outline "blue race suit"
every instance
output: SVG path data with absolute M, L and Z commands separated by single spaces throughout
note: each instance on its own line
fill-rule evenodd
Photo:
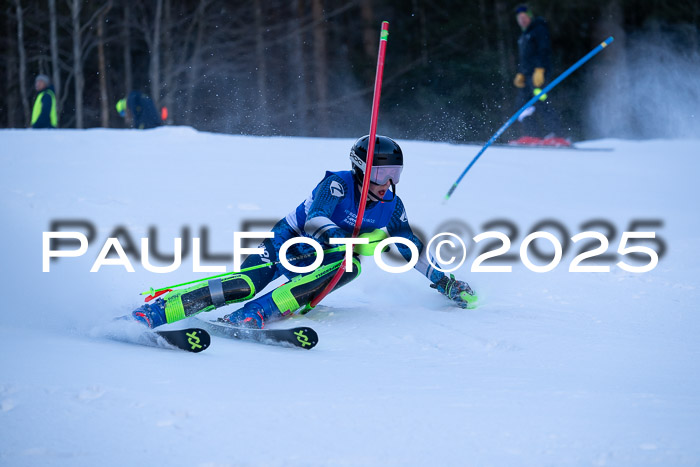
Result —
M 358 210 L 360 193 L 350 171 L 328 172 L 306 200 L 273 227 L 274 238 L 264 240 L 260 246 L 264 252 L 251 255 L 242 263 L 241 270 L 266 263 L 270 265 L 230 277 L 206 286 L 196 286 L 179 295 L 166 298 L 166 314 L 168 322 L 232 303 L 248 300 L 274 280 L 283 275 L 290 280 L 272 291 L 249 301 L 244 307 L 231 314 L 231 321 L 253 315 L 261 328 L 265 321 L 277 319 L 306 307 L 311 301 L 329 282 L 342 262 L 345 253 L 341 252 L 325 255 L 323 263 L 315 271 L 305 274 L 297 274 L 285 268 L 278 262 L 280 249 L 283 243 L 292 238 L 301 236 L 315 239 L 324 249 L 334 246 L 329 243 L 329 238 L 342 238 L 351 236 Z M 403 203 L 399 197 L 387 192 L 385 196 L 386 202 L 369 202 L 366 208 L 360 233 L 385 228 L 390 236 L 403 237 L 414 243 L 421 254 L 415 268 L 435 284 L 445 275 L 431 266 L 423 252 L 423 243 L 411 230 Z M 305 244 L 296 244 L 288 249 L 286 256 L 290 258 L 307 255 L 304 259 L 294 262 L 294 266 L 307 266 L 315 261 L 314 248 Z M 359 275 L 360 265 L 356 256 L 352 272 L 345 272 L 336 288 L 349 282 Z M 407 261 L 411 259 L 411 250 L 404 245 L 397 244 L 399 251 Z

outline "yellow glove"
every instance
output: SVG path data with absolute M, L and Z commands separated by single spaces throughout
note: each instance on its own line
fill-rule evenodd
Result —
M 540 88 L 544 85 L 545 81 L 545 69 L 543 68 L 535 68 L 534 72 L 532 76 L 532 82 L 534 87 L 536 88 Z
M 513 82 L 514 86 L 518 88 L 524 88 L 525 86 L 525 78 L 523 74 L 521 73 L 517 73 Z
M 354 252 L 360 255 L 365 256 L 373 256 L 375 249 L 379 242 L 387 238 L 387 233 L 380 229 L 376 229 L 371 232 L 365 233 L 358 236 L 358 238 L 369 238 L 369 244 L 362 244 L 354 246 Z M 388 245 L 386 248 L 388 249 Z

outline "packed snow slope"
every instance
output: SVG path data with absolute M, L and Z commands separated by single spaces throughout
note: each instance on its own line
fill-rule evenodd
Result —
M 319 332 L 319 345 L 311 351 L 268 346 L 213 337 L 212 346 L 200 355 L 111 340 L 116 331 L 133 338 L 141 330 L 110 321 L 144 303 L 140 291 L 212 275 L 194 272 L 191 247 L 178 270 L 164 275 L 146 271 L 139 260 L 140 238 L 148 236 L 161 254 L 172 254 L 174 238 L 208 237 L 207 254 L 223 256 L 202 264 L 232 269 L 233 231 L 265 231 L 307 197 L 326 170 L 348 170 L 350 139 L 267 138 L 206 134 L 179 126 L 148 131 L 110 130 L 0 130 L 1 301 L 0 316 L 0 466 L 179 465 L 503 465 L 698 465 L 700 461 L 700 247 L 699 199 L 700 141 L 590 141 L 581 146 L 613 151 L 587 151 L 490 148 L 470 172 L 447 204 L 441 203 L 446 192 L 479 147 L 401 140 L 406 164 L 398 189 L 411 223 L 428 238 L 440 230 L 452 231 L 466 240 L 470 255 L 454 275 L 471 283 L 482 301 L 476 310 L 460 310 L 429 287 L 428 281 L 415 271 L 390 275 L 366 257 L 358 280 L 332 294 L 309 314 L 284 321 L 277 326 L 309 325 Z M 518 256 L 523 238 L 542 220 L 552 221 L 543 227 L 569 246 L 557 268 L 538 274 L 525 267 Z M 42 272 L 42 233 L 64 220 L 83 221 L 82 226 L 60 226 L 61 231 L 96 229 L 84 256 L 52 260 L 49 272 Z M 639 243 L 655 250 L 665 249 L 656 268 L 643 274 L 624 271 L 615 263 L 646 264 L 617 253 L 623 230 L 654 231 L 657 239 Z M 483 247 L 470 238 L 487 230 L 499 230 L 511 237 L 510 260 L 486 265 L 512 265 L 512 272 L 470 272 L 474 260 Z M 610 272 L 569 272 L 570 265 L 588 239 L 574 245 L 568 238 L 587 230 L 597 230 L 610 238 L 606 261 Z M 136 272 L 108 264 L 91 274 L 89 270 L 109 236 L 119 237 Z M 536 240 L 539 251 L 553 251 L 546 240 Z M 531 244 L 528 256 L 539 266 L 549 262 L 533 256 Z M 194 326 L 196 318 L 169 326 Z

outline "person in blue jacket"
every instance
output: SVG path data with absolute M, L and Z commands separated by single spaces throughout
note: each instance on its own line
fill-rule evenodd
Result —
M 278 262 L 280 249 L 284 242 L 295 237 L 307 237 L 315 240 L 325 249 L 338 245 L 331 245 L 329 239 L 351 237 L 357 215 L 368 151 L 369 135 L 355 141 L 350 153 L 351 171 L 327 172 L 306 200 L 273 227 L 274 238 L 262 241 L 262 253 L 250 255 L 242 264 L 241 270 L 265 264 L 269 266 L 196 285 L 186 290 L 176 290 L 139 308 L 132 313 L 134 318 L 152 328 L 233 303 L 247 301 L 243 307 L 225 316 L 225 320 L 239 327 L 262 328 L 266 322 L 276 320 L 298 311 L 307 312 L 309 303 L 324 289 L 341 265 L 345 252 L 341 251 L 325 255 L 322 264 L 310 273 L 300 275 L 285 268 Z M 431 286 L 463 308 L 475 307 L 477 297 L 468 284 L 445 274 L 432 266 L 423 252 L 425 246 L 411 230 L 403 203 L 395 193 L 403 168 L 403 153 L 398 144 L 390 138 L 377 135 L 368 195 L 360 235 L 369 239 L 370 245 L 354 248 L 362 255 L 372 255 L 376 244 L 387 235 L 378 229 L 385 229 L 391 237 L 402 237 L 414 243 L 421 255 L 414 268 L 431 282 Z M 295 244 L 287 251 L 286 258 L 302 257 L 293 266 L 308 266 L 314 262 L 313 248 L 306 244 Z M 354 255 L 352 272 L 346 270 L 334 290 L 356 278 L 360 271 L 359 257 Z M 249 300 L 279 276 L 285 276 L 289 281 L 267 293 Z M 412 258 L 409 247 L 397 243 L 398 250 L 407 261 Z
M 58 121 L 57 116 L 57 109 L 55 92 L 48 76 L 41 74 L 35 78 L 35 88 L 37 92 L 37 96 L 33 108 L 31 122 L 32 128 L 40 129 L 47 128 L 57 128 Z
M 116 108 L 121 117 L 126 117 L 126 111 L 128 110 L 131 120 L 132 128 L 141 129 L 148 129 L 157 127 L 162 125 L 162 120 L 156 109 L 155 105 L 149 96 L 137 90 L 130 93 L 127 97 L 120 100 L 116 103 Z

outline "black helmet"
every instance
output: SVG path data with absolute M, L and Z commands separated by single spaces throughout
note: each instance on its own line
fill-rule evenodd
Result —
M 395 185 L 399 180 L 403 167 L 403 154 L 401 149 L 397 143 L 389 137 L 376 135 L 370 182 L 382 185 L 389 181 L 391 182 L 392 192 L 396 192 Z M 362 186 L 366 165 L 369 141 L 369 135 L 365 135 L 356 141 L 350 151 L 350 158 L 352 166 L 353 177 L 358 186 Z
M 398 183 L 401 171 L 403 167 L 403 154 L 401 149 L 397 143 L 389 137 L 377 135 L 375 142 L 373 161 L 372 165 L 373 169 L 370 180 L 375 183 L 384 184 L 391 177 L 394 183 Z M 364 176 L 369 142 L 369 134 L 358 139 L 354 144 L 350 152 L 350 157 L 353 175 L 361 182 Z M 397 168 L 391 174 L 386 170 L 380 170 L 379 167 L 392 167 Z

